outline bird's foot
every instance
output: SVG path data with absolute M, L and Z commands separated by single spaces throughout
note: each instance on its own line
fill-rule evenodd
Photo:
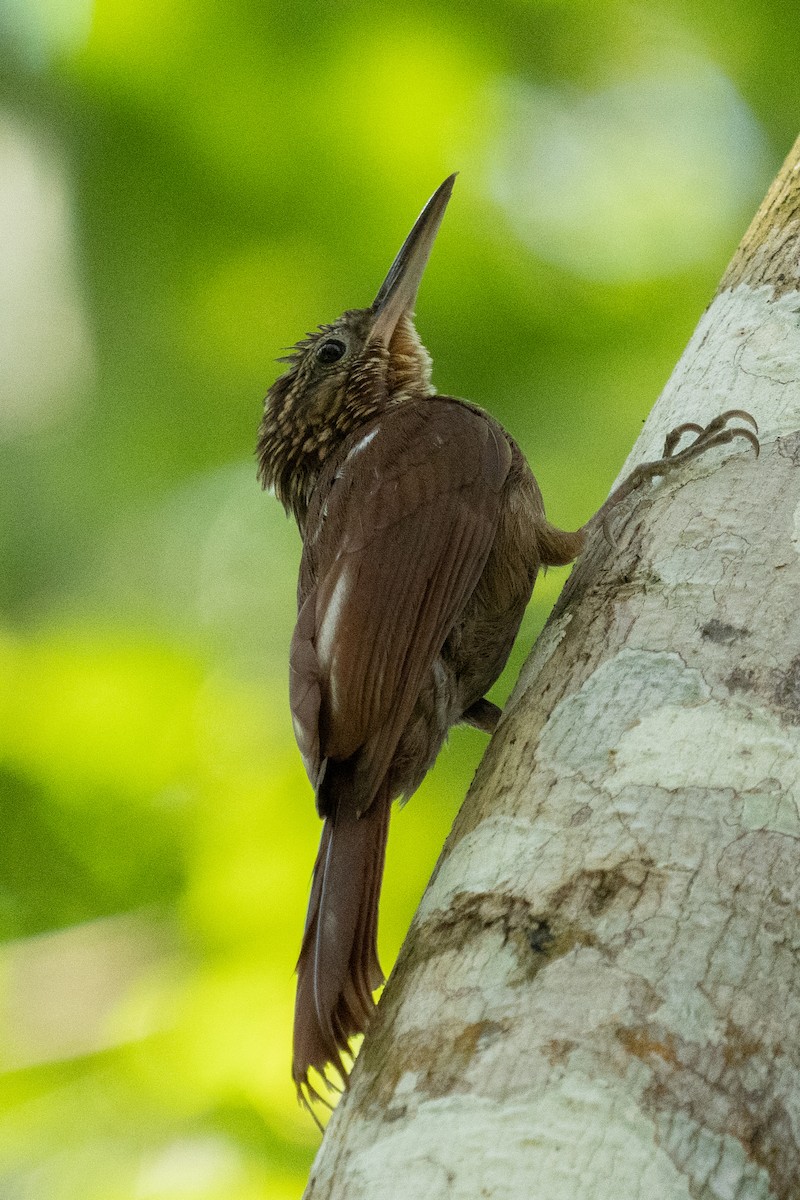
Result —
M 485 698 L 481 698 L 470 706 L 461 717 L 461 722 L 491 735 L 494 731 L 502 714 L 502 710 L 496 705 Z
M 758 457 L 760 449 L 757 422 L 753 416 L 744 410 L 733 409 L 724 412 L 715 418 L 704 427 L 696 423 L 688 422 L 677 427 L 668 434 L 664 444 L 663 457 L 659 462 L 664 463 L 667 459 L 673 462 L 684 461 L 703 453 L 710 447 L 729 443 L 737 436 L 746 438 L 753 446 Z M 693 432 L 697 435 L 694 441 L 676 455 L 675 450 L 683 434 Z M 730 427 L 728 423 L 735 420 L 748 422 L 752 428 L 737 425 Z
M 608 499 L 597 515 L 601 516 L 604 535 L 612 546 L 617 546 L 609 525 L 610 518 L 619 503 L 648 480 L 665 476 L 677 467 L 704 453 L 713 447 L 728 444 L 738 437 L 742 437 L 749 441 L 758 456 L 761 445 L 757 436 L 758 426 L 752 415 L 743 410 L 734 409 L 723 412 L 705 426 L 692 422 L 682 423 L 666 436 L 662 458 L 638 465 Z M 681 450 L 676 452 L 682 437 L 688 433 L 695 433 L 695 439 Z M 748 422 L 753 428 L 741 424 L 729 425 L 733 421 Z

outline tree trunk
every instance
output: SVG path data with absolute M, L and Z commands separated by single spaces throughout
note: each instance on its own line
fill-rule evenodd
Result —
M 748 409 L 759 421 L 763 448 L 758 461 L 744 440 L 711 452 L 629 498 L 611 521 L 618 547 L 595 535 L 529 658 L 421 904 L 345 1096 L 330 1123 L 305 1196 L 314 1200 L 438 1199 L 545 1200 L 795 1200 L 800 1191 L 800 568 L 800 139 L 770 191 L 624 468 L 660 455 L 665 433 L 684 420 L 705 423 L 724 409 Z

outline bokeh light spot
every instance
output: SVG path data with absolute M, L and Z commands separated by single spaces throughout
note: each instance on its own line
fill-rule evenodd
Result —
M 490 159 L 490 189 L 519 237 L 541 257 L 581 276 L 613 283 L 673 274 L 715 254 L 764 183 L 770 161 L 763 130 L 729 79 L 709 63 L 689 61 L 682 73 L 643 76 L 591 92 L 548 89 L 509 79 L 496 89 L 493 96 L 499 129 Z

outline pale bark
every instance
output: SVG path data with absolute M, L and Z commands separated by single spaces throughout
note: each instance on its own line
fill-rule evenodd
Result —
M 758 418 L 763 445 L 759 461 L 744 441 L 716 450 L 626 501 L 615 523 L 617 549 L 595 536 L 532 653 L 445 848 L 357 1063 L 350 1089 L 330 1123 L 306 1195 L 314 1200 L 369 1200 L 490 1197 L 494 1200 L 790 1200 L 800 1193 L 800 401 L 800 140 L 748 232 L 625 466 L 659 455 L 666 431 L 685 420 L 705 422 L 724 409 L 745 408 Z

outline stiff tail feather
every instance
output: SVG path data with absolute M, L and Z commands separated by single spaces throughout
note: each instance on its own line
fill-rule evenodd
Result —
M 308 1106 L 311 1099 L 326 1101 L 309 1083 L 308 1072 L 312 1067 L 323 1075 L 330 1063 L 345 1081 L 347 1072 L 342 1055 L 348 1052 L 350 1038 L 366 1029 L 375 1007 L 371 993 L 385 980 L 377 956 L 377 918 L 391 803 L 386 795 L 380 793 L 364 816 L 356 816 L 352 804 L 333 801 L 332 814 L 326 819 L 315 865 L 307 918 L 297 969 L 298 980 L 295 1009 L 292 1075 L 301 1101 Z

